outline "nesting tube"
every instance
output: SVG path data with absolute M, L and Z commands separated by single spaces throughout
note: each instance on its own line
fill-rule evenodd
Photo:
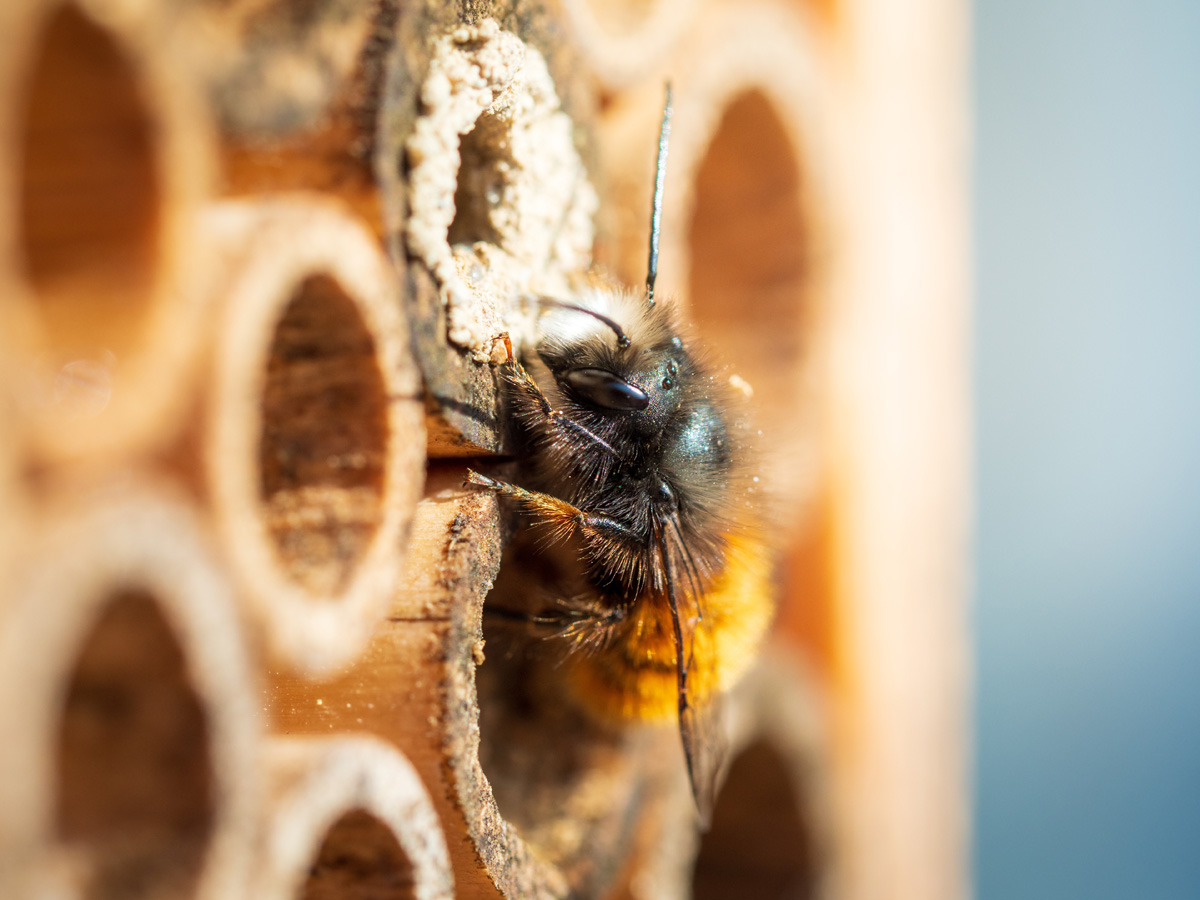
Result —
M 310 171 L 318 158 L 313 154 L 324 117 L 356 99 L 360 103 L 369 103 L 371 90 L 361 69 L 389 45 L 388 29 L 395 15 L 351 0 L 330 0 L 302 13 L 286 0 L 231 0 L 217 5 L 187 7 L 178 12 L 196 47 L 196 65 L 201 66 L 225 140 L 235 142 L 287 140 L 304 135 L 310 148 Z M 294 177 L 280 170 L 279 178 Z
M 724 729 L 729 763 L 717 800 L 710 829 L 701 835 L 695 827 L 692 797 L 676 771 L 645 821 L 638 849 L 630 865 L 623 895 L 639 900 L 706 900 L 733 896 L 826 898 L 835 896 L 839 874 L 835 852 L 837 823 L 834 786 L 836 764 L 827 704 L 817 683 L 792 652 L 773 646 L 750 675 L 726 699 Z
M 600 81 L 610 90 L 619 90 L 665 67 L 664 61 L 672 57 L 678 41 L 699 12 L 697 0 L 654 0 L 648 3 L 619 2 L 613 3 L 602 0 L 560 0 L 564 21 L 581 54 Z
M 419 900 L 450 900 L 454 894 L 445 841 L 433 806 L 413 766 L 393 747 L 375 737 L 358 736 L 271 739 L 265 749 L 268 796 L 257 869 L 248 896 L 269 900 L 319 900 L 334 897 L 344 900 L 368 900 L 381 896 Z
M 319 191 L 346 204 L 372 231 L 384 233 L 373 159 L 379 85 L 386 55 L 392 44 L 399 14 L 397 5 L 331 0 L 299 9 L 289 0 L 232 0 L 220 3 L 181 4 L 174 13 L 190 36 L 194 66 L 201 74 L 220 134 L 221 193 L 230 198 L 300 190 Z
M 0 746 L 0 875 L 11 880 L 4 896 L 85 896 L 97 900 L 173 896 L 220 900 L 238 896 L 246 877 L 258 799 L 256 691 L 231 590 L 216 568 L 189 508 L 160 485 L 143 485 L 102 492 L 87 501 L 66 504 L 40 521 L 22 547 L 22 565 L 5 580 L 0 618 L 0 698 L 10 725 Z
M 568 896 L 571 888 L 563 874 L 538 856 L 499 811 L 492 785 L 480 762 L 479 704 L 475 670 L 485 657 L 482 626 L 483 602 L 501 561 L 501 530 L 495 497 L 463 486 L 465 468 L 440 464 L 431 470 L 425 495 L 418 507 L 401 583 L 385 619 L 355 664 L 337 677 L 316 683 L 287 672 L 272 672 L 267 698 L 270 731 L 277 734 L 326 734 L 355 731 L 371 733 L 401 750 L 416 768 L 429 791 L 446 837 L 458 895 L 540 899 Z
M 616 732 L 588 720 L 559 696 L 559 704 L 527 708 L 530 684 L 503 677 L 512 667 L 504 658 L 513 646 L 486 635 L 484 601 L 500 566 L 501 532 L 495 497 L 463 486 L 465 468 L 443 464 L 434 467 L 416 515 L 408 560 L 388 615 L 355 665 L 334 679 L 314 681 L 284 672 L 272 672 L 268 696 L 271 731 L 282 735 L 370 732 L 405 752 L 429 787 L 447 839 L 461 895 L 536 898 L 600 895 L 617 876 L 639 835 L 640 812 L 683 770 L 675 732 Z
M 409 525 L 422 485 L 425 437 L 418 373 L 410 355 L 407 324 L 401 310 L 396 276 L 368 231 L 333 205 L 300 197 L 265 202 L 220 204 L 206 218 L 207 231 L 226 249 L 219 334 L 212 351 L 204 468 L 217 529 L 241 587 L 276 660 L 314 675 L 344 665 L 359 651 L 397 587 Z
M 776 646 L 766 653 L 758 668 L 731 697 L 730 765 L 716 804 L 711 829 L 699 839 L 692 874 L 692 896 L 698 900 L 725 897 L 740 890 L 761 897 L 781 896 L 830 897 L 837 881 L 835 781 L 836 769 L 828 706 L 817 683 L 795 654 Z
M 95 457 L 160 443 L 176 426 L 200 344 L 206 270 L 195 253 L 194 215 L 211 187 L 216 145 L 197 87 L 171 51 L 179 36 L 148 8 L 88 2 L 12 1 L 0 8 L 0 282 L 6 295 L 0 315 L 0 349 L 13 373 L 12 390 L 32 439 L 50 458 Z

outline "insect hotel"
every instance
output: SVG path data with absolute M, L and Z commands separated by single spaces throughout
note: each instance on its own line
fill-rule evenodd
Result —
M 967 893 L 966 433 L 965 8 L 953 0 L 656 0 L 610 4 L 595 0 L 6 0 L 0 9 L 0 803 L 0 897 L 77 900 L 287 900 L 809 897 L 824 900 L 953 900 Z

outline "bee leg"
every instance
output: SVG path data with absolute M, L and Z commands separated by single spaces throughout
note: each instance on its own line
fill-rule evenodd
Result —
M 639 536 L 620 521 L 607 516 L 588 513 L 554 496 L 529 490 L 513 484 L 496 480 L 468 469 L 467 483 L 487 489 L 519 502 L 535 515 L 541 523 L 550 525 L 554 530 L 556 536 L 563 537 L 577 531 L 586 539 L 640 543 Z
M 550 626 L 561 632 L 570 632 L 582 626 L 592 625 L 609 626 L 618 624 L 625 619 L 627 613 L 623 607 L 600 608 L 590 604 L 571 605 L 576 602 L 567 598 L 556 601 L 557 605 L 535 612 L 504 607 L 484 605 L 484 613 L 508 620 L 535 625 Z
M 580 424 L 562 415 L 554 409 L 536 382 L 512 354 L 511 343 L 505 335 L 505 343 L 508 354 L 506 364 L 510 369 L 507 379 L 520 391 L 519 396 L 532 415 L 539 416 L 557 430 L 568 433 L 573 437 L 580 437 L 603 448 L 614 457 L 620 459 L 621 455 L 607 442 Z
M 611 644 L 628 614 L 628 607 L 621 605 L 605 606 L 583 597 L 548 598 L 549 605 L 537 611 L 525 610 L 485 604 L 483 613 L 493 618 L 545 630 L 544 638 L 566 638 L 583 647 L 598 648 Z

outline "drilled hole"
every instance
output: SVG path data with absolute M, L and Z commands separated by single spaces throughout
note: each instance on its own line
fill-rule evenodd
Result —
M 507 331 L 518 346 L 524 342 L 520 317 L 510 315 L 526 292 L 567 294 L 569 277 L 589 265 L 593 239 L 592 216 L 598 201 L 577 151 L 575 126 L 560 105 L 555 84 L 540 53 L 488 18 L 476 26 L 462 26 L 436 40 L 422 96 L 428 98 L 404 146 L 409 175 L 405 196 L 409 211 L 405 231 L 406 250 L 435 279 L 442 302 L 426 307 L 436 315 L 433 329 L 417 328 L 418 352 L 434 361 L 427 369 L 434 382 L 431 392 L 474 406 L 478 398 L 462 394 L 462 373 L 456 362 L 452 376 L 444 378 L 442 328 L 452 344 L 470 352 L 476 364 L 490 360 L 496 335 Z M 445 164 L 452 153 L 458 156 L 458 166 Z M 439 343 L 430 345 L 421 335 L 434 335 Z
M 31 74 L 20 137 L 21 163 L 19 174 L 19 248 L 27 274 L 36 292 L 43 326 L 59 363 L 76 356 L 99 360 L 108 351 L 120 357 L 139 342 L 153 295 L 160 196 L 160 174 L 154 146 L 155 123 L 140 92 L 135 67 L 114 40 L 69 4 L 53 13 L 43 31 Z
M 415 897 L 413 866 L 390 829 L 375 817 L 362 810 L 352 810 L 341 817 L 329 830 L 313 864 L 300 897 L 304 900 L 407 900 Z
M 190 682 L 181 649 L 151 596 L 128 591 L 113 598 L 85 642 L 68 685 L 57 751 L 58 785 L 55 813 L 56 833 L 80 867 L 91 900 L 134 900 L 138 898 L 191 896 L 213 824 L 213 791 L 207 716 Z
M 448 232 L 449 244 L 472 244 L 479 241 L 502 246 L 502 237 L 493 222 L 492 211 L 501 201 L 504 186 L 513 163 L 511 154 L 508 150 L 509 126 L 490 115 L 484 114 L 477 121 L 475 127 L 460 139 L 460 168 L 454 196 L 455 215 Z
M 803 900 L 817 896 L 817 862 L 811 832 L 802 815 L 799 794 L 783 758 L 765 742 L 758 742 L 745 749 L 735 760 L 718 800 L 710 831 L 703 835 L 694 873 L 693 900 L 724 900 L 731 897 L 753 897 L 759 900 Z
M 605 724 L 586 711 L 587 699 L 566 688 L 566 660 L 572 652 L 585 652 L 547 628 L 511 618 L 513 612 L 543 612 L 550 598 L 574 569 L 573 550 L 560 557 L 548 550 L 536 530 L 522 530 L 511 540 L 484 608 L 483 626 L 487 657 L 477 670 L 480 722 L 480 763 L 492 788 L 499 811 L 541 858 L 555 865 L 578 896 L 603 896 L 629 852 L 645 767 L 636 754 L 637 729 Z
M 695 183 L 695 208 L 689 237 L 691 253 L 690 290 L 692 316 L 707 339 L 754 389 L 755 404 L 766 411 L 765 419 L 784 423 L 793 417 L 796 364 L 801 354 L 806 308 L 806 240 L 796 153 L 768 100 L 757 91 L 740 95 L 729 106 L 699 168 Z
M 335 594 L 344 588 L 381 522 L 387 440 L 386 393 L 373 339 L 356 305 L 333 278 L 317 274 L 301 283 L 278 324 L 271 348 L 263 400 L 263 424 L 260 448 L 261 488 L 267 525 L 285 569 L 296 583 L 318 597 Z

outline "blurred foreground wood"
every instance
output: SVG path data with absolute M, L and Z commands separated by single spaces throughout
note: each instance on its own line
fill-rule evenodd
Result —
M 81 497 L 59 498 L 20 540 L 21 561 L 6 578 L 0 623 L 0 692 L 19 727 L 9 730 L 0 746 L 0 870 L 5 896 L 54 896 L 125 897 L 136 884 L 142 896 L 192 896 L 215 899 L 240 894 L 251 866 L 250 844 L 259 803 L 260 770 L 256 756 L 260 725 L 254 709 L 254 681 L 229 583 L 222 576 L 186 503 L 163 485 L 128 483 L 117 489 L 94 488 Z

